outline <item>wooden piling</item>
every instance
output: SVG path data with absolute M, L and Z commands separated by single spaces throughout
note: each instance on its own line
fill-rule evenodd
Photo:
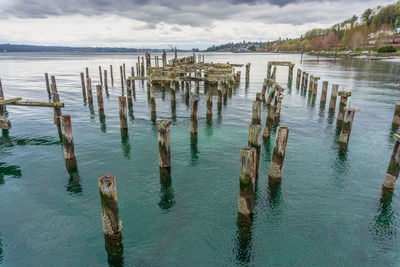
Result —
M 198 130 L 198 124 L 197 115 L 198 103 L 199 99 L 195 98 L 192 98 L 190 110 L 190 128 L 191 138 L 193 139 L 197 138 Z
M 276 108 L 275 109 L 274 120 L 275 122 L 279 122 L 280 118 L 280 116 L 282 101 L 283 96 L 279 91 L 278 94 L 276 98 L 275 104 Z
M 328 85 L 328 81 L 323 81 L 322 85 L 322 89 L 321 94 L 320 104 L 325 104 L 326 102 L 327 93 Z
M 251 63 L 247 63 L 245 66 L 246 71 L 245 76 L 246 83 L 249 79 L 250 71 L 250 69 Z
M 156 119 L 156 109 L 155 92 L 155 88 L 151 83 L 150 88 L 151 88 L 150 101 L 150 106 L 151 116 L 151 120 L 154 122 Z
M 89 77 L 89 70 L 87 66 L 85 69 L 86 75 L 86 79 L 90 78 Z
M 5 115 L 6 109 L 4 105 L 0 105 L 0 117 L 4 117 Z M 1 78 L 0 80 L 0 100 L 4 100 L 4 95 L 2 85 Z M 11 123 L 6 123 L 6 125 L 10 124 Z M 11 124 L 10 127 L 8 128 L 11 128 Z
M 296 83 L 296 87 L 299 88 L 300 82 L 302 71 L 301 69 L 297 69 Z
M 52 97 L 52 101 L 55 102 L 60 102 L 60 98 L 58 92 L 56 83 L 55 76 L 51 76 L 51 83 Z M 58 124 L 60 123 L 60 119 L 58 118 L 62 115 L 61 108 L 59 107 L 54 107 L 54 123 Z
M 254 101 L 252 105 L 252 124 L 260 125 L 261 121 L 261 101 Z
M 99 112 L 104 111 L 103 95 L 102 90 L 102 86 L 100 85 L 96 85 L 97 96 L 98 108 Z
M 122 223 L 119 217 L 119 211 L 117 190 L 116 181 L 116 175 L 109 173 L 99 175 L 98 180 L 98 186 L 100 195 L 101 205 L 101 214 L 103 230 L 104 235 L 106 243 L 106 247 L 112 248 L 116 248 L 122 246 Z
M 395 186 L 400 170 L 400 132 L 398 132 L 392 136 L 395 140 L 395 142 L 391 157 L 387 171 L 385 175 L 384 180 L 382 186 L 382 190 L 391 193 L 394 191 Z
M 123 63 L 123 78 L 125 85 L 126 83 L 126 72 L 125 63 Z
M 290 65 L 292 66 L 289 66 L 289 70 L 288 77 L 289 84 L 291 84 L 293 80 L 293 73 L 294 65 Z
M 261 125 L 257 124 L 251 124 L 249 127 L 248 142 L 248 146 L 256 149 L 256 168 L 255 173 L 256 171 L 256 177 L 258 177 L 259 163 L 260 156 L 260 152 L 262 136 L 262 129 Z
M 120 127 L 121 131 L 127 131 L 128 127 L 127 120 L 127 104 L 126 97 L 122 96 L 120 96 L 118 97 L 119 107 L 120 123 Z
M 107 75 L 107 71 L 105 68 L 104 73 L 104 86 L 107 97 L 109 95 L 108 90 L 108 83 L 107 79 L 108 81 Z
M 45 73 L 45 79 L 46 87 L 49 97 L 51 96 L 51 91 L 49 81 L 48 73 Z M 83 74 L 84 73 L 81 73 L 81 78 Z
M 267 78 L 265 78 L 263 82 L 261 93 L 262 95 L 262 99 L 265 99 L 265 96 L 267 88 L 268 82 Z
M 393 127 L 394 126 L 400 126 L 400 100 L 397 100 L 396 102 L 394 114 L 392 122 Z
M 273 99 L 276 92 L 276 88 L 277 88 L 276 84 L 273 84 L 272 88 L 271 89 L 268 97 L 265 103 L 266 105 L 270 105 Z
M 212 107 L 212 103 L 213 93 L 210 89 L 207 93 L 206 98 L 206 116 L 208 119 L 212 118 L 213 111 Z
M 270 165 L 268 175 L 269 179 L 273 180 L 274 181 L 280 180 L 282 178 L 283 170 L 283 165 L 288 137 L 289 131 L 289 127 L 283 126 L 281 126 L 277 128 L 277 130 L 275 142 L 272 159 L 270 163 Z
M 352 126 L 353 121 L 355 112 L 360 110 L 360 108 L 356 107 L 346 107 L 345 110 L 344 120 L 343 121 L 340 135 L 339 140 L 339 142 L 341 146 L 341 148 L 346 148 L 348 144 Z
M 270 106 L 268 112 L 267 118 L 266 120 L 266 124 L 263 131 L 263 137 L 264 141 L 267 141 L 269 138 L 272 131 L 275 114 L 276 107 L 274 106 Z
M 123 72 L 123 68 L 124 67 L 120 66 L 120 73 L 121 85 L 121 89 L 124 90 L 124 83 Z
M 80 74 L 81 81 L 82 93 L 82 94 L 85 101 L 86 101 L 86 92 L 85 83 L 84 74 L 82 71 Z M 48 83 L 48 76 L 46 79 L 46 83 Z
M 89 104 L 93 104 L 93 96 L 92 89 L 91 78 L 87 78 L 87 85 L 86 87 L 87 91 L 87 95 Z
M 160 177 L 163 178 L 169 178 L 171 173 L 171 167 L 170 144 L 170 136 L 171 120 L 169 119 L 163 119 L 157 124 L 158 132 L 158 141 L 159 153 L 158 155 L 160 171 Z
M 102 70 L 100 65 L 99 68 L 99 75 L 100 85 L 103 86 L 103 85 Z
M 256 182 L 256 149 L 252 147 L 242 147 L 240 150 L 240 164 L 239 177 L 240 187 L 238 201 L 238 214 L 251 218 L 253 214 L 254 210 L 255 180 Z
M 69 115 L 62 115 L 64 116 L 60 116 L 60 121 L 62 137 L 63 150 L 64 154 L 64 158 L 67 160 L 71 160 L 76 158 L 74 146 L 73 136 L 72 129 L 71 119 Z
M 338 93 L 338 86 L 337 84 L 333 84 L 332 87 L 331 96 L 330 100 L 329 109 L 330 111 L 334 111 L 336 106 L 336 102 Z
M 113 70 L 112 65 L 110 65 L 110 66 L 110 71 L 111 85 L 114 86 Z
M 342 91 L 337 94 L 341 97 L 340 100 L 339 108 L 337 118 L 337 122 L 340 123 L 342 122 L 344 118 L 345 108 L 347 104 L 348 97 L 352 96 L 351 95 L 351 92 Z
M 314 78 L 314 77 L 312 74 L 310 77 L 310 81 L 308 85 L 308 92 L 311 94 L 313 90 Z M 306 86 L 307 88 L 307 83 Z
M 318 80 L 321 78 L 317 77 L 314 77 L 314 79 L 312 91 L 313 96 L 315 97 L 317 96 L 318 88 Z

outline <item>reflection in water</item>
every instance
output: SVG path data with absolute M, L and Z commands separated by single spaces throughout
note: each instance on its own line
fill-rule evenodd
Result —
M 67 191 L 74 194 L 78 194 L 82 192 L 82 188 L 80 182 L 80 178 L 77 163 L 76 158 L 69 160 L 65 159 L 66 168 L 69 175 L 69 179 L 66 188 Z
M 22 175 L 21 171 L 19 166 L 13 165 L 7 165 L 6 163 L 2 162 L 0 162 L 0 184 L 4 184 L 4 177 L 6 176 L 10 176 L 14 178 L 20 178 Z
M 325 103 L 320 103 L 319 110 L 319 117 L 322 117 L 320 118 L 324 117 L 325 109 Z
M 282 202 L 281 195 L 281 181 L 279 180 L 269 179 L 268 182 L 268 188 L 269 192 L 268 196 L 268 200 L 270 204 L 271 209 L 278 207 L 281 203 Z
M 128 159 L 130 159 L 130 155 L 131 147 L 129 139 L 128 130 L 127 128 L 121 128 L 121 145 L 123 153 L 124 156 Z
M 51 137 L 32 138 L 28 137 L 11 137 L 9 135 L 0 137 L 0 146 L 3 147 L 10 147 L 19 146 L 32 145 L 45 146 L 58 145 L 62 144 L 62 142 Z
M 328 112 L 328 116 L 327 120 L 328 124 L 333 124 L 335 117 L 335 110 L 331 110 L 331 108 Z
M 93 103 L 89 103 L 90 118 L 92 121 L 94 119 L 95 115 Z
M 128 116 L 131 122 L 132 121 L 134 120 L 134 118 L 133 105 L 132 100 L 130 101 L 128 101 Z
M 198 158 L 198 154 L 197 156 L 198 152 L 199 154 L 198 149 L 197 141 L 198 143 L 197 136 L 194 135 L 193 137 L 191 134 L 191 162 L 193 163 L 197 162 Z
M 158 204 L 159 207 L 164 210 L 167 210 L 173 207 L 175 203 L 174 196 L 174 191 L 172 185 L 172 181 L 171 177 L 167 176 L 164 176 L 160 175 L 160 184 L 161 188 L 160 193 L 160 201 Z
M 209 117 L 206 118 L 206 132 L 207 136 L 212 136 L 213 134 L 213 126 L 212 115 L 211 118 Z
M 380 200 L 378 212 L 374 219 L 373 231 L 374 237 L 376 240 L 382 247 L 385 251 L 389 251 L 393 250 L 393 246 L 395 241 L 394 238 L 397 233 L 396 228 L 393 224 L 396 220 L 394 215 L 395 213 L 392 207 L 391 202 L 392 204 L 393 193 L 382 190 L 382 194 Z
M 101 126 L 100 128 L 102 132 L 106 133 L 106 125 L 105 121 L 106 117 L 104 113 L 104 111 L 100 111 L 99 116 L 99 118 Z
M 171 103 L 171 112 L 172 116 L 171 117 L 173 122 L 176 122 L 176 103 L 177 102 L 173 101 Z
M 252 218 L 249 217 L 240 213 L 238 213 L 237 225 L 238 229 L 237 234 L 237 239 L 236 243 L 237 247 L 237 252 L 236 257 L 237 261 L 241 264 L 249 264 L 251 258 L 252 242 Z
M 123 249 L 122 236 L 121 238 L 121 235 L 114 238 L 105 236 L 105 248 L 107 252 L 107 261 L 109 265 L 110 266 L 117 267 L 124 266 Z
M 2 235 L 0 232 L 0 265 L 2 263 L 3 259 L 3 251 L 2 238 L 1 240 Z

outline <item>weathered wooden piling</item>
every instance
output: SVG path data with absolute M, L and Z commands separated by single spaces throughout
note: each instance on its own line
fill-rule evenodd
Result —
M 394 114 L 392 121 L 392 125 L 395 126 L 400 126 L 400 100 L 397 100 L 396 102 Z
M 141 65 L 140 63 L 141 71 L 141 75 L 142 77 L 145 76 L 144 60 L 144 59 L 142 56 L 141 61 Z
M 263 131 L 263 137 L 264 141 L 267 141 L 269 138 L 272 131 L 275 114 L 276 107 L 274 106 L 270 106 L 268 112 L 267 118 L 266 120 L 266 124 Z
M 273 69 L 272 76 L 272 80 L 276 81 L 276 75 L 277 67 L 275 64 Z
M 206 115 L 207 119 L 211 119 L 213 114 L 212 102 L 213 94 L 213 93 L 210 89 L 207 93 L 206 98 Z
M 93 96 L 92 89 L 91 78 L 87 78 L 87 82 L 86 80 L 87 84 L 86 88 L 87 90 L 87 95 L 89 104 L 93 104 Z
M 109 95 L 108 90 L 108 83 L 107 79 L 108 81 L 107 75 L 107 71 L 105 68 L 104 73 L 104 86 L 107 97 Z
M 266 89 L 267 91 L 268 80 L 266 77 L 263 82 L 262 89 L 261 88 L 262 99 L 265 99 Z
M 341 148 L 343 148 L 347 147 L 349 140 L 350 135 L 353 121 L 355 112 L 360 110 L 360 108 L 356 107 L 346 107 L 345 109 L 345 113 L 343 121 L 340 135 L 339 140 L 339 142 L 341 146 Z
M 302 71 L 301 69 L 297 69 L 296 83 L 296 87 L 299 88 L 300 84 L 300 82 Z
M 155 88 L 151 83 L 150 88 L 151 88 L 150 99 L 150 106 L 151 116 L 151 120 L 154 122 L 156 119 L 156 109 L 155 92 Z
M 306 72 L 303 71 L 302 73 L 301 82 L 301 89 L 304 89 L 305 80 Z
M 197 138 L 198 130 L 198 124 L 197 115 L 198 103 L 199 99 L 197 98 L 192 98 L 190 109 L 190 130 L 191 138 L 193 139 Z
M 97 96 L 98 108 L 99 112 L 104 111 L 103 95 L 102 90 L 102 86 L 100 85 L 96 85 Z
M 306 91 L 307 89 L 307 88 L 309 80 L 309 73 L 306 73 L 305 77 L 305 81 L 303 82 L 305 82 L 304 87 Z
M 276 181 L 281 179 L 282 178 L 283 170 L 283 165 L 285 154 L 288 137 L 289 131 L 289 127 L 283 126 L 279 126 L 277 129 L 275 142 L 272 159 L 270 163 L 270 165 L 268 175 L 269 179 Z
M 339 107 L 337 118 L 337 122 L 340 123 L 342 122 L 344 118 L 345 108 L 347 104 L 348 97 L 352 96 L 351 95 L 351 92 L 342 91 L 337 94 L 341 97 Z
M 121 89 L 124 90 L 124 83 L 123 72 L 123 68 L 124 67 L 120 66 L 120 73 L 121 85 Z
M 289 70 L 288 77 L 289 84 L 291 84 L 293 80 L 293 73 L 294 65 L 290 65 L 292 66 L 289 66 Z
M 324 104 L 326 103 L 327 93 L 328 85 L 328 81 L 323 81 L 322 85 L 322 89 L 321 94 L 320 104 Z
M 332 87 L 331 96 L 330 100 L 329 109 L 330 111 L 334 111 L 336 106 L 336 102 L 338 93 L 338 86 L 337 84 L 333 84 Z
M 4 100 L 4 95 L 2 85 L 1 78 L 0 80 L 0 100 Z M 6 116 L 5 115 L 5 108 L 6 110 L 5 106 L 1 105 L 0 106 L 0 117 Z M 11 124 L 9 122 L 8 120 L 8 123 L 5 124 L 7 125 L 10 124 L 10 125 L 9 129 L 10 127 L 11 129 Z
M 259 163 L 260 156 L 260 152 L 262 136 L 262 129 L 261 125 L 257 124 L 252 124 L 249 126 L 248 145 L 250 147 L 252 147 L 256 149 L 256 177 L 258 177 Z
M 308 92 L 311 94 L 313 90 L 314 78 L 314 77 L 312 74 L 310 77 L 310 81 L 308 85 Z
M 111 85 L 114 86 L 113 70 L 112 65 L 110 65 L 110 66 L 110 71 Z
M 83 98 L 86 102 L 86 91 L 85 84 L 84 73 L 82 72 L 80 74 L 81 82 L 82 92 Z M 47 79 L 46 83 L 48 83 L 48 76 Z
M 249 79 L 250 71 L 250 69 L 251 63 L 247 63 L 245 66 L 246 71 L 245 76 L 246 83 Z
M 220 81 L 218 85 L 218 89 L 217 96 L 218 96 L 217 101 L 217 105 L 218 113 L 221 113 L 222 105 L 222 84 Z
M 128 127 L 127 120 L 127 102 L 126 97 L 122 96 L 120 96 L 118 97 L 119 107 L 120 123 L 120 127 L 121 131 L 127 131 Z
M 45 73 L 45 79 L 46 87 L 49 97 L 51 96 L 51 91 L 49 81 L 48 73 Z M 81 78 L 83 74 L 84 73 L 81 73 Z
M 60 102 L 60 98 L 58 92 L 56 83 L 55 76 L 51 76 L 51 83 L 52 97 L 52 101 L 55 102 Z M 54 107 L 54 123 L 58 124 L 60 123 L 60 119 L 58 118 L 62 115 L 61 108 L 59 107 Z
M 125 63 L 123 63 L 123 78 L 125 85 L 126 83 L 126 72 Z
M 64 116 L 60 116 L 60 121 L 62 137 L 63 150 L 64 154 L 64 158 L 67 160 L 71 160 L 76 158 L 74 146 L 73 136 L 72 129 L 71 119 L 69 115 L 62 115 Z
M 134 73 L 134 69 L 135 68 L 131 67 L 131 84 L 130 84 L 132 91 L 133 95 L 136 95 L 135 88 L 135 81 L 134 77 L 135 77 Z
M 315 97 L 317 96 L 318 88 L 318 79 L 319 81 L 320 77 L 314 77 L 314 79 L 312 91 L 313 96 Z
M 400 132 L 398 132 L 392 136 L 395 140 L 395 142 L 391 157 L 387 171 L 384 178 L 382 186 L 382 190 L 391 193 L 394 191 L 395 186 L 400 170 Z
M 102 70 L 100 65 L 99 68 L 99 75 L 100 85 L 103 86 L 103 85 Z
M 86 77 L 87 80 L 89 77 L 89 70 L 87 66 L 85 69 Z
M 261 101 L 253 101 L 252 108 L 252 120 L 251 124 L 261 125 Z
M 256 182 L 256 149 L 252 147 L 242 147 L 240 150 L 240 168 L 239 177 L 240 187 L 238 201 L 238 214 L 251 218 L 253 214 L 254 210 L 255 180 Z
M 171 120 L 169 119 L 163 119 L 157 124 L 158 132 L 158 139 L 159 153 L 158 155 L 160 171 L 160 177 L 163 178 L 169 178 L 171 173 L 171 167 L 170 144 L 170 136 Z
M 277 89 L 277 85 L 275 84 L 273 84 L 268 97 L 265 103 L 266 105 L 270 105 L 275 95 Z
M 276 106 L 275 110 L 274 119 L 275 122 L 279 122 L 280 120 L 280 116 L 282 101 L 283 96 L 279 91 L 278 94 L 276 97 L 275 106 Z
M 262 102 L 263 98 L 262 93 L 256 93 L 256 101 L 258 101 Z
M 119 212 L 117 189 L 116 182 L 116 175 L 109 173 L 99 175 L 98 180 L 98 186 L 100 195 L 101 205 L 101 214 L 104 237 L 105 237 L 106 249 L 109 254 L 119 254 L 118 251 L 122 249 L 122 222 L 120 221 Z

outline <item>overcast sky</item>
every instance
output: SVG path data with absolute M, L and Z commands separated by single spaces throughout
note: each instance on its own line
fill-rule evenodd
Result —
M 285 38 L 298 37 L 314 27 L 329 27 L 350 17 L 355 13 L 358 17 L 365 9 L 396 2 L 384 0 L 344 0 L 320 1 L 298 0 L 225 0 L 217 1 L 205 0 L 201 1 L 191 0 L 0 0 L 0 43 L 79 46 L 136 47 L 164 47 L 177 46 L 181 48 L 190 48 L 195 47 L 204 48 L 210 45 L 246 40 L 274 40 L 280 37 Z

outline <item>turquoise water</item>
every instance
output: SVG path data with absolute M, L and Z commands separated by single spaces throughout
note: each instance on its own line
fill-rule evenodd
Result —
M 104 266 L 108 265 L 101 223 L 101 213 L 97 176 L 107 171 L 116 174 L 121 219 L 123 226 L 123 262 L 128 266 L 229 266 L 233 265 L 268 266 L 309 265 L 356 266 L 398 266 L 400 262 L 399 212 L 400 204 L 397 188 L 392 199 L 382 203 L 380 190 L 394 143 L 391 125 L 395 102 L 399 96 L 398 90 L 400 63 L 387 61 L 375 62 L 359 59 L 319 59 L 305 56 L 301 64 L 299 55 L 279 54 L 242 54 L 216 53 L 204 54 L 207 62 L 251 63 L 250 84 L 245 88 L 243 68 L 241 83 L 218 116 L 215 96 L 213 124 L 207 124 L 205 117 L 205 96 L 201 93 L 199 105 L 199 133 L 197 146 L 190 145 L 189 110 L 182 92 L 177 95 L 176 115 L 171 131 L 172 185 L 162 188 L 159 177 L 157 131 L 151 120 L 145 86 L 137 81 L 133 112 L 129 117 L 129 139 L 121 140 L 117 96 L 122 95 L 119 80 L 119 65 L 126 62 L 127 72 L 137 61 L 137 54 L 20 54 L 0 53 L 0 73 L 6 98 L 21 97 L 25 100 L 48 101 L 44 80 L 45 72 L 56 76 L 61 101 L 66 102 L 62 113 L 71 115 L 79 175 L 71 177 L 66 170 L 62 149 L 51 108 L 7 107 L 12 126 L 9 135 L 0 137 L 0 266 Z M 270 194 L 267 178 L 275 131 L 268 142 L 262 145 L 255 211 L 251 234 L 245 241 L 238 235 L 237 216 L 237 200 L 239 188 L 239 149 L 247 144 L 248 126 L 251 121 L 251 105 L 266 76 L 266 63 L 271 60 L 287 60 L 295 63 L 294 78 L 298 67 L 320 78 L 318 99 L 314 102 L 294 87 L 286 90 L 279 124 L 290 127 L 282 182 L 278 191 Z M 350 104 L 362 108 L 355 115 L 348 151 L 339 154 L 336 127 L 336 116 L 318 104 L 323 80 L 329 80 L 328 101 L 332 84 L 339 83 L 339 89 L 351 90 Z M 109 88 L 110 98 L 105 98 L 105 122 L 100 122 L 95 99 L 94 115 L 82 100 L 79 73 L 89 66 L 93 86 L 98 82 L 98 65 L 107 68 L 113 63 L 115 85 Z M 161 92 L 157 92 L 157 120 L 172 116 L 168 91 L 163 101 Z M 279 66 L 276 80 L 286 88 L 287 69 Z M 268 109 L 264 106 L 262 116 L 264 126 Z

